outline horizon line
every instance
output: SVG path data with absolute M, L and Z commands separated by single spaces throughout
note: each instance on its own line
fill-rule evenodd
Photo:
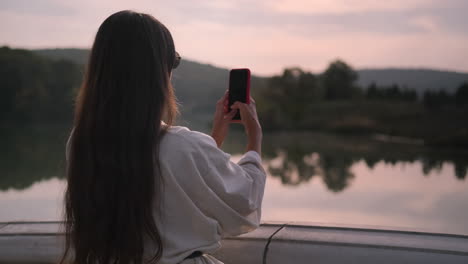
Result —
M 376 70 L 424 70 L 455 73 L 462 74 L 468 74 L 468 69 L 464 70 L 444 68 L 425 66 L 417 65 L 419 66 L 369 66 L 355 67 L 351 66 L 355 71 Z M 74 50 L 90 50 L 92 47 L 72 46 L 62 47 L 58 46 L 54 47 L 41 47 L 13 46 L 6 44 L 1 44 L 0 47 L 7 47 L 11 49 L 39 50 L 67 50 L 65 49 Z M 276 73 L 262 74 L 255 73 L 255 71 L 252 72 L 258 77 L 268 77 L 276 75 L 280 75 L 286 69 L 295 68 L 299 68 L 305 72 L 309 72 L 319 74 L 327 69 L 320 71 L 316 71 L 308 69 L 305 67 L 297 65 L 286 65 L 282 67 L 282 71 Z M 230 67 L 216 64 L 211 62 L 206 62 L 196 59 L 183 57 L 182 59 L 188 61 L 211 66 L 222 69 L 227 70 L 231 69 Z M 329 64 L 337 60 L 341 60 L 348 64 L 348 65 L 352 64 L 338 57 L 337 58 L 329 60 Z

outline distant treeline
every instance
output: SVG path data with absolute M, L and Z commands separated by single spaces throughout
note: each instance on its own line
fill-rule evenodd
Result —
M 464 122 L 468 114 L 468 83 L 460 83 L 455 93 L 449 93 L 444 90 L 435 91 L 427 89 L 423 94 L 411 88 L 397 85 L 381 85 L 372 82 L 366 87 L 360 87 L 357 83 L 358 75 L 356 71 L 343 61 L 338 60 L 331 63 L 323 73 L 316 74 L 297 68 L 285 69 L 282 74 L 268 78 L 252 77 L 252 92 L 257 101 L 258 111 L 265 130 L 317 130 L 348 133 L 378 133 L 422 139 L 432 144 L 463 146 L 468 147 L 468 122 Z M 25 124 L 38 123 L 70 123 L 73 115 L 73 100 L 82 79 L 87 50 L 51 50 L 33 51 L 0 47 L 0 125 L 15 123 Z M 222 69 L 185 60 L 173 75 L 173 81 L 177 96 L 182 104 L 182 118 L 192 127 L 206 126 L 211 120 L 214 109 L 214 103 L 224 92 L 227 87 L 229 71 Z
M 382 86 L 372 82 L 368 87 L 361 87 L 356 84 L 358 76 L 355 70 L 343 61 L 338 60 L 331 63 L 323 73 L 315 74 L 296 68 L 285 69 L 282 74 L 267 79 L 264 85 L 255 91 L 259 113 L 262 123 L 267 130 L 317 130 L 347 133 L 366 133 L 373 134 L 377 133 L 414 138 L 423 139 L 426 144 L 460 146 L 468 147 L 468 122 L 466 122 L 468 114 L 468 83 L 461 83 L 454 94 L 449 94 L 443 90 L 437 91 L 426 90 L 420 97 L 416 90 L 398 85 Z
M 455 93 L 451 94 L 442 89 L 434 91 L 430 90 L 425 91 L 420 99 L 426 107 L 432 108 L 433 107 L 438 107 L 448 105 L 457 105 L 459 106 L 468 105 L 468 83 L 464 82 L 458 86 Z M 374 82 L 366 89 L 366 98 L 369 99 L 388 100 L 401 101 L 413 102 L 418 100 L 418 96 L 415 89 L 401 88 L 396 84 L 389 87 L 378 87 Z
M 433 91 L 428 89 L 424 92 L 422 97 L 418 99 L 418 92 L 410 87 L 401 87 L 397 84 L 386 86 L 379 86 L 376 82 L 372 83 L 367 87 L 361 87 L 356 84 L 358 77 L 358 73 L 342 60 L 338 60 L 331 63 L 325 71 L 321 74 L 314 74 L 303 70 L 299 68 L 291 68 L 285 69 L 281 75 L 272 77 L 268 79 L 265 89 L 258 94 L 258 96 L 274 99 L 269 101 L 275 102 L 281 99 L 294 101 L 300 104 L 308 104 L 319 101 L 348 100 L 362 99 L 373 100 L 398 101 L 411 102 L 421 101 L 428 107 L 445 105 L 447 104 L 468 105 L 468 81 L 460 84 L 456 89 L 455 93 L 451 94 L 442 89 L 437 91 Z

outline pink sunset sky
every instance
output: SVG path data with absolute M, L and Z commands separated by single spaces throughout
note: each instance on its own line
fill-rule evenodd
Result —
M 373 68 L 396 67 L 414 68 L 421 67 L 468 72 L 468 23 L 466 19 L 468 12 L 468 1 L 464 0 L 256 0 L 249 1 L 219 0 L 154 1 L 90 0 L 71 1 L 53 0 L 2 0 L 0 4 L 0 45 L 25 48 L 43 48 L 68 47 L 89 48 L 99 26 L 106 17 L 117 11 L 129 9 L 154 15 L 171 30 L 179 52 L 185 58 L 224 67 L 250 67 L 256 74 L 266 75 L 278 73 L 287 66 L 299 66 L 305 69 L 317 72 L 324 70 L 328 63 L 337 58 L 341 58 L 356 68 Z

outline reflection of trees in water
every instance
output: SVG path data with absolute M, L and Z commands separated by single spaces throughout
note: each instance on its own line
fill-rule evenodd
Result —
M 332 137 L 328 135 L 318 134 L 295 135 L 289 132 L 278 136 L 266 135 L 263 147 L 263 157 L 268 164 L 268 170 L 272 176 L 280 178 L 284 185 L 297 185 L 309 181 L 314 177 L 320 177 L 330 191 L 337 192 L 344 190 L 350 183 L 354 176 L 350 169 L 355 162 L 363 160 L 371 170 L 377 163 L 382 162 L 395 165 L 400 162 L 421 162 L 423 174 L 428 175 L 433 171 L 437 172 L 447 163 L 454 164 L 454 173 L 457 179 L 464 180 L 468 173 L 468 162 L 466 152 L 462 153 L 443 152 L 426 148 L 413 149 L 409 146 L 377 145 L 369 140 L 356 142 L 345 137 Z M 65 144 L 69 128 L 65 126 L 8 127 L 0 129 L 0 191 L 6 190 L 10 188 L 23 189 L 31 186 L 34 182 L 55 177 L 63 178 L 64 152 Z M 244 145 L 235 140 L 230 145 L 227 141 L 226 151 L 233 153 L 241 153 Z
M 315 153 L 310 154 L 298 145 L 294 145 L 285 151 L 279 151 L 276 157 L 269 162 L 268 171 L 272 176 L 280 178 L 283 184 L 290 185 L 298 185 L 304 182 L 308 182 L 313 176 L 320 176 L 323 180 L 329 190 L 336 192 L 342 191 L 348 186 L 349 182 L 355 175 L 349 170 L 353 163 L 352 159 L 342 156 L 327 155 Z
M 430 158 L 425 158 L 421 159 L 422 166 L 422 170 L 423 174 L 427 176 L 428 175 L 432 172 L 430 171 L 436 171 L 436 173 L 438 173 L 442 170 L 443 162 L 443 161 Z
M 11 188 L 18 189 L 23 189 L 27 188 L 37 181 L 48 179 L 55 177 L 63 178 L 64 158 L 66 137 L 69 128 L 65 126 L 25 126 L 19 127 L 9 126 L 0 128 L 0 145 L 2 146 L 0 154 L 0 192 Z
M 324 183 L 330 191 L 339 192 L 348 187 L 351 181 L 355 176 L 350 169 L 354 163 L 363 160 L 369 169 L 373 169 L 377 163 L 382 162 L 386 164 L 396 165 L 402 162 L 409 163 L 420 162 L 422 166 L 422 173 L 428 176 L 431 172 L 440 173 L 444 164 L 451 163 L 454 165 L 454 173 L 457 179 L 464 180 L 468 172 L 468 161 L 462 153 L 452 154 L 448 153 L 441 155 L 436 151 L 425 149 L 418 149 L 412 152 L 401 146 L 397 148 L 381 150 L 366 146 L 358 151 L 356 147 L 336 149 L 331 148 L 332 144 L 328 142 L 324 143 L 316 140 L 314 144 L 308 144 L 311 140 L 301 138 L 297 138 L 284 142 L 282 142 L 277 138 L 270 142 L 266 142 L 264 150 L 264 156 L 268 162 L 268 171 L 274 177 L 279 177 L 284 185 L 298 185 L 302 183 L 307 182 L 314 177 L 321 177 Z
M 317 166 L 314 164 L 310 164 L 304 161 L 305 156 L 300 154 L 296 152 L 279 152 L 276 159 L 271 161 L 271 166 L 268 167 L 270 174 L 276 176 L 280 178 L 283 184 L 292 185 L 298 185 L 303 182 L 306 182 L 315 175 L 317 174 Z
M 457 178 L 461 180 L 465 179 L 465 178 L 468 173 L 468 162 L 464 161 L 466 162 L 455 162 L 454 167 L 455 165 L 455 174 Z
M 434 157 L 424 157 L 419 159 L 413 158 L 400 159 L 390 158 L 385 158 L 381 159 L 374 157 L 364 157 L 365 162 L 369 169 L 373 169 L 376 164 L 381 161 L 387 164 L 395 165 L 399 162 L 406 162 L 413 163 L 419 161 L 422 165 L 422 171 L 425 176 L 428 176 L 431 172 L 440 173 L 443 167 L 444 163 L 452 163 L 454 167 L 454 173 L 457 179 L 464 180 L 468 172 L 468 159 L 460 159 L 454 158 L 450 160 L 433 158 Z
M 419 160 L 422 164 L 422 171 L 425 176 L 428 176 L 431 172 L 440 173 L 445 162 L 448 162 L 445 160 L 439 160 L 432 158 L 424 157 Z M 455 159 L 448 161 L 453 164 L 454 168 L 454 173 L 457 179 L 464 180 L 468 172 L 468 160 L 463 158 L 461 159 Z
M 376 164 L 380 161 L 378 158 L 374 157 L 370 157 L 365 159 L 364 159 L 366 164 L 368 168 L 373 169 Z
M 320 163 L 323 171 L 322 176 L 325 183 L 329 190 L 334 192 L 338 192 L 344 190 L 349 184 L 350 180 L 354 178 L 354 174 L 349 170 L 353 163 L 353 160 L 345 157 L 320 156 Z

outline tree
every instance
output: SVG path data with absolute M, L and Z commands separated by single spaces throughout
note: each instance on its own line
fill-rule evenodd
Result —
M 468 105 L 468 83 L 466 82 L 459 86 L 455 94 L 455 100 L 457 105 Z
M 366 91 L 366 98 L 372 100 L 376 99 L 380 100 L 393 101 L 402 101 L 413 102 L 417 100 L 417 93 L 414 89 L 410 89 L 405 87 L 401 89 L 396 83 L 388 87 L 378 87 L 375 83 L 371 83 L 368 87 Z
M 282 75 L 269 78 L 267 88 L 260 93 L 258 98 L 261 102 L 259 111 L 263 117 L 262 121 L 267 126 L 281 125 L 283 127 L 293 127 L 298 125 L 304 119 L 309 103 L 320 100 L 321 95 L 316 76 L 309 72 L 305 72 L 299 68 L 288 68 L 284 70 Z
M 404 101 L 413 102 L 417 101 L 418 98 L 417 93 L 415 90 L 411 89 L 404 88 L 402 92 L 401 99 Z
M 432 108 L 439 107 L 445 105 L 447 105 L 453 103 L 453 101 L 454 97 L 446 92 L 445 90 L 441 89 L 437 91 L 433 91 L 427 90 L 425 91 L 423 97 L 423 102 L 426 107 Z
M 325 90 L 325 95 L 326 99 L 330 100 L 343 99 L 348 99 L 352 97 L 356 90 L 354 84 L 358 77 L 357 73 L 348 65 L 344 62 L 340 60 L 335 60 L 337 61 L 332 62 L 322 76 L 323 78 L 323 83 Z
M 16 71 L 14 66 L 10 62 L 10 49 L 7 47 L 0 47 L 0 90 L 1 94 L 0 99 L 0 121 L 6 119 L 14 111 L 15 105 L 16 88 L 21 81 L 18 71 Z
M 376 99 L 380 97 L 380 94 L 377 88 L 377 86 L 375 82 L 372 82 L 368 87 L 366 91 L 366 98 L 371 99 Z

